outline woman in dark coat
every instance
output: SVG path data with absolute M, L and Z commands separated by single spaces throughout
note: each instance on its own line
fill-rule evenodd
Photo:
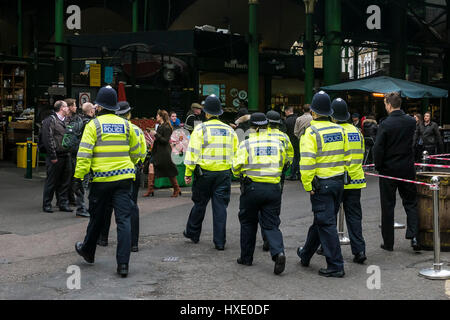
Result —
M 155 178 L 168 177 L 174 189 L 174 191 L 171 197 L 176 197 L 181 194 L 181 190 L 177 182 L 178 171 L 175 164 L 173 163 L 171 155 L 172 151 L 170 141 L 173 129 L 171 125 L 167 111 L 163 110 L 158 110 L 156 120 L 159 125 L 156 132 L 153 129 L 150 133 L 154 139 L 154 142 L 152 150 L 152 156 L 149 167 L 148 184 L 148 188 L 147 193 L 143 195 L 146 197 L 151 195 L 153 196 Z

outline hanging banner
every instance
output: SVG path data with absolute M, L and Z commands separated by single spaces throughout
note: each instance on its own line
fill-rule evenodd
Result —
M 105 76 L 104 79 L 105 83 L 109 84 L 113 83 L 113 67 L 106 67 L 104 68 L 105 72 Z
M 100 87 L 101 85 L 101 65 L 99 64 L 90 64 L 90 72 L 89 70 L 90 76 L 90 86 L 93 87 Z

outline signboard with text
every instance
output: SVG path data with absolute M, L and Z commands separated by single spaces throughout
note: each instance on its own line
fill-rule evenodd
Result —
M 101 65 L 99 64 L 90 64 L 90 72 L 89 70 L 90 76 L 90 86 L 93 87 L 100 87 L 101 85 Z

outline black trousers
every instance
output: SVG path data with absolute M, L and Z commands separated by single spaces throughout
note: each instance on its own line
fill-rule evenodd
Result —
M 99 237 L 106 218 L 107 208 L 111 206 L 114 210 L 117 227 L 117 248 L 116 259 L 118 264 L 129 264 L 131 245 L 131 225 L 130 221 L 131 209 L 133 205 L 131 198 L 132 179 L 111 182 L 92 182 L 89 198 L 89 208 L 90 218 L 82 248 L 89 256 L 95 256 L 97 241 Z
M 186 227 L 186 233 L 191 239 L 199 240 L 208 202 L 212 200 L 213 228 L 213 241 L 216 246 L 224 246 L 226 242 L 226 232 L 227 208 L 230 200 L 231 188 L 231 174 L 230 170 L 222 171 L 211 171 L 203 170 L 203 175 L 199 177 L 195 177 L 192 188 L 192 200 L 194 204 L 189 216 Z
M 280 224 L 281 196 L 280 184 L 261 183 L 254 182 L 244 186 L 244 192 L 240 195 L 239 215 L 239 219 L 241 226 L 240 238 L 241 254 L 241 259 L 246 262 L 252 262 L 256 240 L 256 235 L 259 221 L 261 228 L 261 232 L 265 240 L 269 242 L 270 252 L 271 256 L 274 257 L 284 251 L 283 237 L 279 228 Z
M 85 190 L 83 186 L 84 185 L 78 185 L 74 183 L 74 176 L 76 165 L 76 155 L 71 155 L 71 163 L 72 167 L 71 176 L 71 185 L 69 191 L 69 201 L 73 200 L 70 198 L 74 197 L 77 209 L 77 212 L 81 213 L 86 211 L 85 202 Z
M 345 189 L 343 193 L 343 207 L 345 214 L 345 218 L 349 235 L 351 248 L 353 255 L 363 252 L 365 253 L 365 241 L 363 237 L 362 230 L 362 209 L 360 200 L 361 196 L 361 189 Z
M 43 194 L 43 207 L 51 206 L 54 194 L 56 193 L 56 196 L 59 201 L 58 205 L 61 207 L 69 205 L 68 196 L 68 191 L 70 186 L 71 178 L 71 164 L 70 157 L 68 154 L 64 156 L 58 156 L 58 160 L 56 163 L 52 163 L 49 157 L 46 158 L 46 162 L 47 176 L 45 182 Z
M 136 167 L 136 178 L 132 185 L 131 197 L 133 204 L 131 211 L 131 246 L 138 246 L 139 236 L 139 208 L 137 204 L 138 195 L 140 184 L 141 178 L 140 169 Z M 105 221 L 99 238 L 107 242 L 109 234 L 111 221 L 113 210 L 112 203 L 106 208 Z
M 406 239 L 411 239 L 417 236 L 418 230 L 417 195 L 416 197 L 417 192 L 416 187 L 414 184 L 392 180 L 380 178 L 379 181 L 381 208 L 382 235 L 385 246 L 394 246 L 394 211 L 396 203 L 396 191 L 398 189 L 407 217 Z

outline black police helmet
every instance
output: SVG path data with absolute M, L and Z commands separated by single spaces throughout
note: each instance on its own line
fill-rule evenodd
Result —
M 263 126 L 268 124 L 268 121 L 264 113 L 256 112 L 258 113 L 255 113 L 251 114 L 250 120 L 250 124 L 254 126 Z
M 323 91 L 320 91 L 313 96 L 312 102 L 310 107 L 312 111 L 319 115 L 326 116 L 330 116 L 333 112 L 331 108 L 331 101 L 329 95 Z
M 348 111 L 348 107 L 346 101 L 341 98 L 336 98 L 338 99 L 334 99 L 331 105 L 331 107 L 333 111 L 332 118 L 333 118 L 339 121 L 346 121 L 350 118 L 350 114 Z
M 120 110 L 116 111 L 116 115 L 122 115 L 126 114 L 132 110 L 132 109 L 127 101 L 120 101 L 119 103 L 118 101 L 119 109 Z
M 223 114 L 223 109 L 222 111 L 221 103 L 219 99 L 216 95 L 213 94 L 208 96 L 205 100 L 204 105 L 204 112 L 214 116 L 219 116 Z
M 269 123 L 273 123 L 280 124 L 282 123 L 281 119 L 281 115 L 277 111 L 271 110 L 267 112 L 266 116 L 269 122 Z
M 102 87 L 99 91 L 96 98 L 95 103 L 96 104 L 106 109 L 111 111 L 115 111 L 119 110 L 119 106 L 117 102 L 118 99 L 116 90 L 114 89 L 110 86 L 105 86 L 107 87 Z

